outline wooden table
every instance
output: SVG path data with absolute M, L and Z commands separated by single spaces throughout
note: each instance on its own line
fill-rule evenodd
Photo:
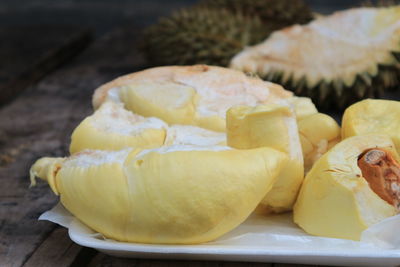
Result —
M 244 266 L 296 266 L 288 264 L 214 262 L 184 261 L 168 261 L 141 259 L 122 259 L 109 256 L 91 249 L 74 244 L 69 238 L 66 230 L 50 222 L 37 220 L 40 214 L 54 206 L 59 200 L 42 181 L 35 187 L 29 188 L 28 169 L 36 159 L 43 156 L 63 156 L 67 155 L 71 132 L 81 120 L 92 112 L 91 97 L 94 89 L 103 83 L 123 74 L 137 71 L 145 67 L 144 60 L 135 48 L 138 31 L 131 27 L 118 29 L 94 42 L 77 57 L 71 58 L 67 63 L 48 74 L 50 68 L 19 86 L 18 93 L 25 86 L 41 77 L 45 76 L 40 82 L 27 88 L 16 98 L 7 97 L 8 103 L 0 108 L 0 262 L 0 266 L 125 266 L 129 265 L 140 266 Z M 60 51 L 73 47 L 82 49 L 89 39 L 87 33 L 83 31 L 80 37 L 70 38 Z M 42 62 L 50 61 L 53 69 L 56 65 L 51 56 Z M 33 64 L 35 60 L 33 59 L 26 63 Z M 75 53 L 67 53 L 70 57 Z

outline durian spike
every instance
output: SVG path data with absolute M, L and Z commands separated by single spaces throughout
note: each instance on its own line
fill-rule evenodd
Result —
M 160 19 L 159 22 L 146 29 L 140 47 L 145 54 L 149 62 L 154 65 L 178 65 L 205 64 L 226 66 L 231 58 L 242 49 L 247 46 L 255 44 L 261 41 L 267 37 L 270 31 L 262 24 L 258 17 L 252 17 L 239 13 L 232 13 L 225 9 L 195 8 L 190 9 L 183 9 L 174 13 L 169 17 Z
M 200 2 L 198 6 L 212 8 L 225 8 L 234 12 L 239 12 L 251 16 L 259 16 L 266 26 L 270 26 L 273 31 L 283 27 L 295 24 L 303 24 L 308 22 L 313 18 L 313 14 L 309 6 L 302 0 L 204 0 Z

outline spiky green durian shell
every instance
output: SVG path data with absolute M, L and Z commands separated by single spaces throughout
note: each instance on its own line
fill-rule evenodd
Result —
M 140 46 L 143 51 L 150 62 L 155 65 L 179 65 L 202 64 L 227 66 L 232 57 L 246 46 L 258 43 L 264 39 L 267 35 L 268 30 L 262 24 L 258 17 L 245 16 L 240 13 L 233 13 L 223 9 L 193 8 L 179 11 L 175 13 L 170 17 L 161 19 L 158 23 L 145 30 L 142 42 Z
M 320 110 L 333 109 L 343 110 L 348 106 L 362 99 L 369 98 L 379 98 L 383 96 L 385 90 L 389 90 L 399 87 L 400 81 L 400 53 L 396 52 L 391 52 L 396 58 L 398 65 L 379 65 L 377 75 L 373 76 L 367 73 L 362 73 L 358 74 L 353 84 L 349 86 L 340 81 L 328 82 L 322 81 L 313 87 L 307 87 L 307 83 L 305 77 L 298 81 L 292 79 L 284 80 L 282 79 L 284 75 L 282 72 L 270 72 L 267 76 L 261 77 L 265 80 L 281 84 L 285 89 L 293 91 L 297 95 L 310 97 Z
M 354 8 L 335 13 L 331 15 L 319 18 L 304 26 L 294 26 L 275 32 L 263 42 L 253 47 L 247 48 L 233 58 L 231 62 L 231 67 L 249 72 L 255 72 L 262 78 L 280 84 L 299 95 L 304 95 L 312 98 L 313 102 L 321 109 L 333 108 L 342 109 L 356 101 L 365 98 L 381 97 L 384 90 L 400 86 L 400 28 L 398 23 L 400 19 L 400 5 L 388 8 Z
M 269 27 L 273 31 L 290 25 L 307 23 L 313 19 L 313 15 L 311 10 L 307 4 L 302 0 L 204 0 L 199 3 L 200 6 L 212 8 L 225 8 L 234 12 L 240 12 L 252 16 L 259 16 L 263 23 Z
M 364 1 L 361 5 L 361 6 L 368 7 L 389 7 L 393 6 L 398 5 L 400 4 L 400 1 L 396 0 L 379 0 L 374 2 L 370 0 L 366 1 Z

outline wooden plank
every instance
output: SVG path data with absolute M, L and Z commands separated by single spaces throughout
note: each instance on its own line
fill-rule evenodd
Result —
M 26 267 L 36 267 L 38 266 L 43 267 L 66 266 L 70 266 L 82 248 L 82 247 L 72 242 L 67 233 L 67 229 L 61 228 L 57 228 L 35 251 L 29 259 L 23 266 Z
M 22 90 L 36 82 L 49 72 L 84 49 L 91 40 L 91 35 L 89 29 L 76 26 L 20 26 L 18 27 L 1 27 L 0 30 L 0 97 L 0 104 L 4 104 L 18 95 Z
M 106 36 L 97 42 L 72 62 L 43 79 L 37 86 L 31 87 L 24 91 L 19 98 L 0 109 L 0 160 L 0 191 L 0 255 L 0 266 L 20 266 L 24 263 L 29 261 L 31 255 L 56 226 L 51 223 L 37 220 L 39 215 L 53 206 L 59 199 L 51 193 L 46 183 L 40 182 L 36 187 L 29 189 L 29 183 L 28 173 L 30 165 L 40 156 L 63 156 L 67 155 L 71 132 L 83 118 L 92 112 L 91 103 L 91 97 L 94 89 L 103 83 L 123 74 L 138 70 L 144 64 L 134 47 L 137 31 L 132 28 L 126 29 L 120 29 Z
M 125 266 L 146 267 L 197 267 L 272 267 L 274 264 L 264 263 L 240 262 L 207 261 L 191 261 L 165 260 L 143 259 L 138 259 L 118 258 L 99 253 L 90 263 L 87 267 L 121 267 Z

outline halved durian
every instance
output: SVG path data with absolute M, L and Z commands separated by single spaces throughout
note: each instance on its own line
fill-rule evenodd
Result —
M 380 133 L 384 133 L 389 135 L 394 143 L 399 154 L 400 152 L 400 101 L 382 100 L 368 99 L 354 104 L 345 110 L 342 121 L 342 137 L 345 138 L 352 136 L 359 135 Z
M 400 79 L 399 73 L 400 31 L 400 6 L 385 8 L 356 8 L 334 13 L 333 15 L 320 17 L 305 26 L 297 25 L 283 29 L 274 33 L 262 43 L 245 49 L 232 59 L 230 66 L 235 69 L 255 73 L 269 81 L 277 82 L 298 95 L 305 95 L 311 97 L 317 106 L 326 108 L 331 106 L 342 108 L 362 98 L 381 96 L 384 89 L 396 86 Z
M 287 158 L 285 154 L 270 148 L 264 148 L 245 150 L 236 150 L 222 146 L 201 147 L 197 146 L 172 146 L 148 150 L 130 149 L 115 151 L 85 150 L 67 158 L 44 158 L 37 161 L 31 169 L 31 177 L 33 184 L 36 176 L 46 180 L 56 194 L 60 196 L 61 203 L 82 222 L 106 237 L 121 241 L 146 243 L 187 244 L 206 242 L 217 238 L 243 222 L 271 188 Z
M 305 179 L 294 207 L 294 221 L 308 233 L 320 236 L 359 240 L 361 232 L 370 226 L 398 213 L 400 196 L 400 159 L 389 136 L 383 135 L 364 135 L 351 137 L 340 142 L 317 161 Z
M 249 149 L 263 147 L 271 147 L 287 154 L 289 159 L 279 175 L 277 180 L 270 192 L 265 197 L 261 202 L 258 210 L 261 212 L 281 212 L 291 210 L 297 195 L 304 176 L 303 158 L 296 120 L 294 112 L 289 105 L 268 104 L 254 107 L 240 106 L 230 108 L 227 113 L 227 141 L 229 146 L 239 149 Z

